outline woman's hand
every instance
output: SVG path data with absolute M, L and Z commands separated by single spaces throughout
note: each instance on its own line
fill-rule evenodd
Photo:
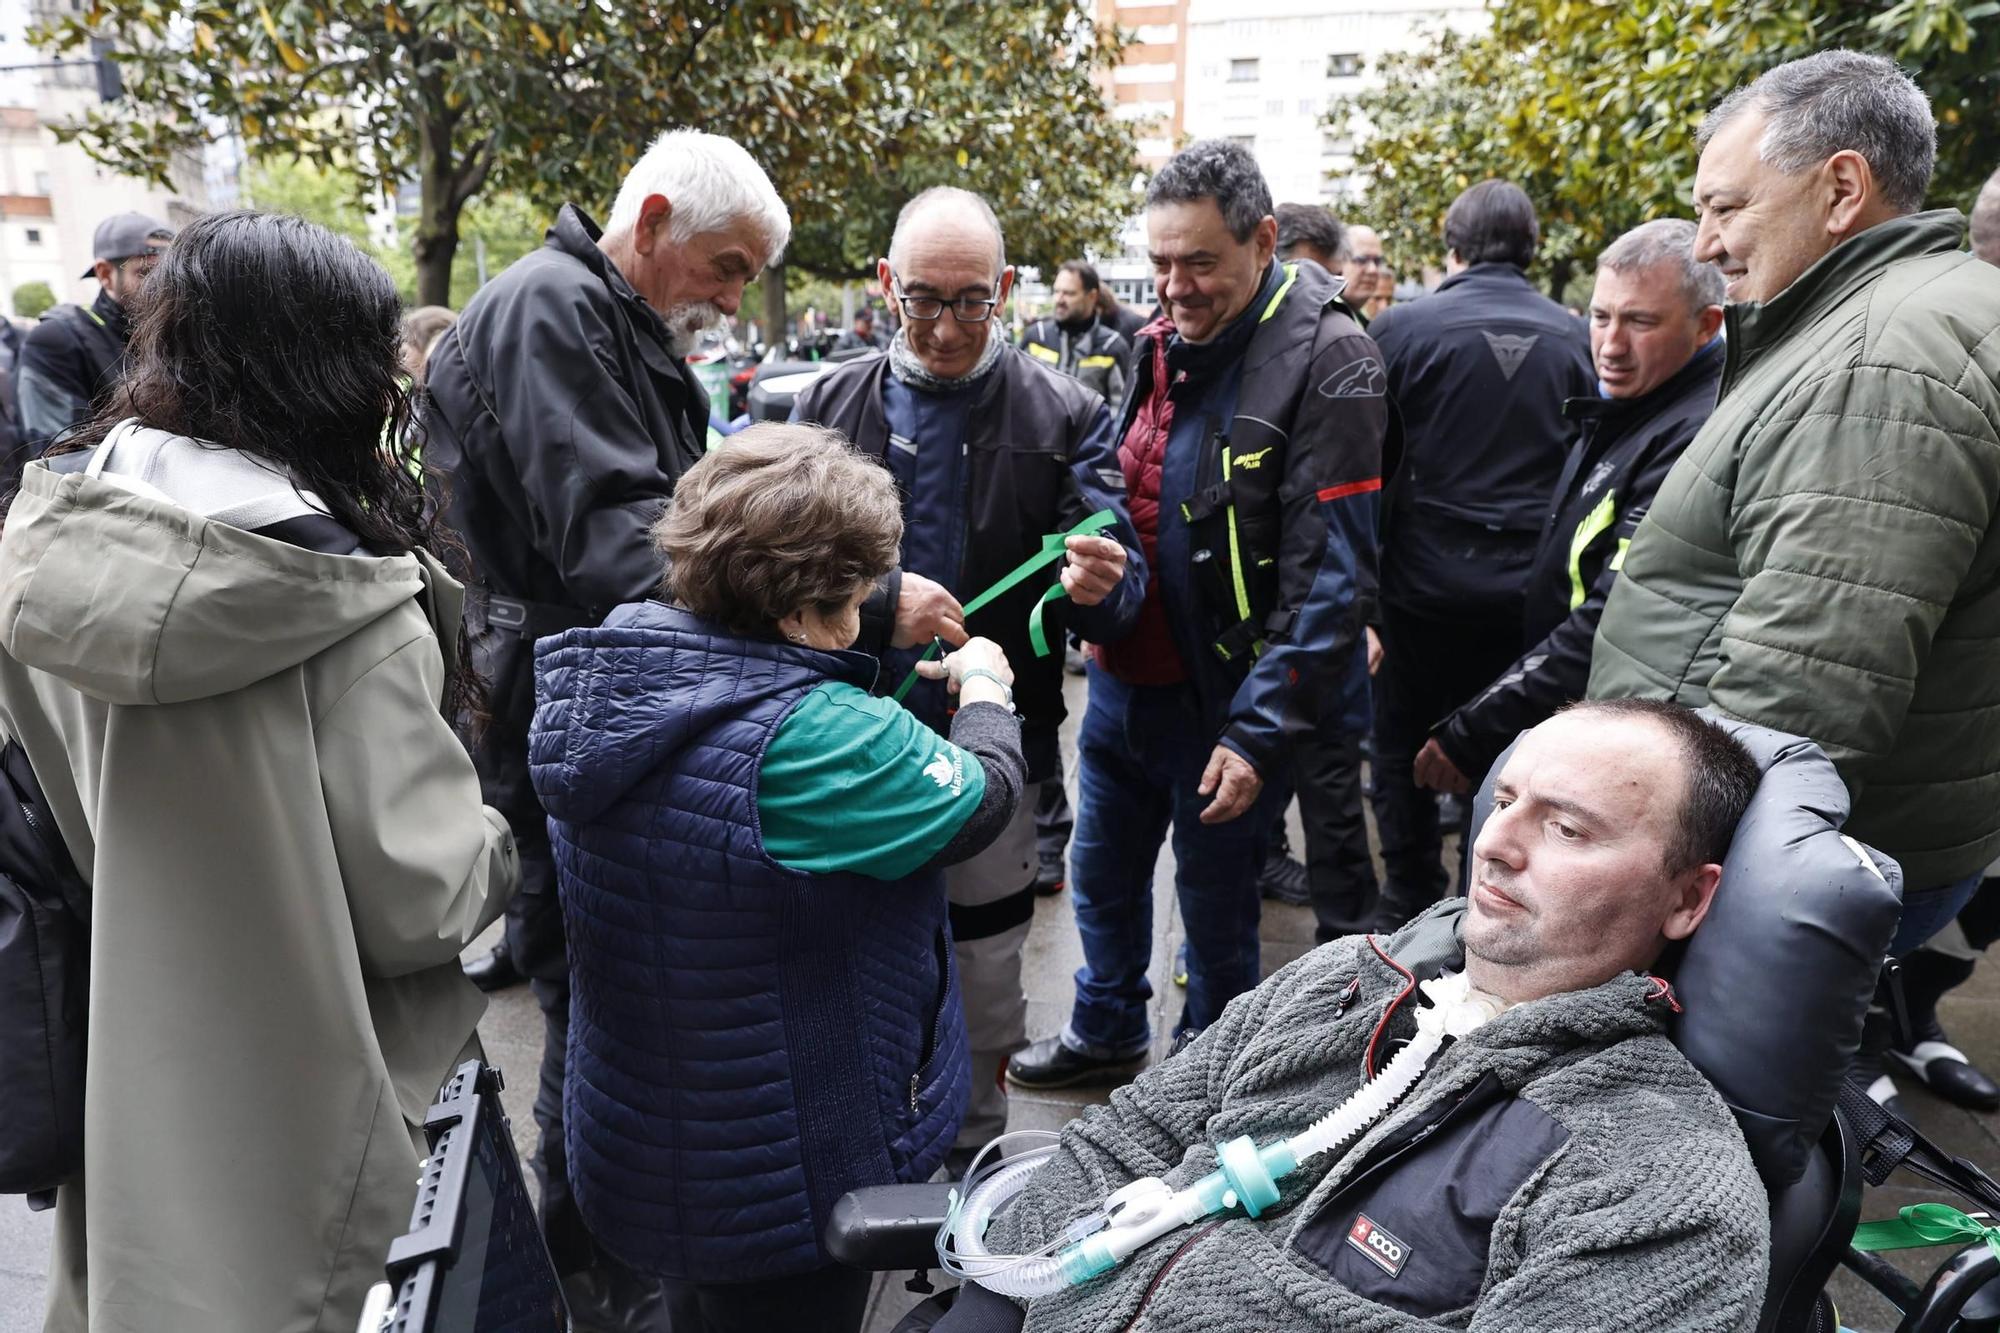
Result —
M 945 679 L 949 692 L 959 695 L 962 703 L 989 702 L 1008 704 L 1014 676 L 1005 654 L 998 644 L 987 638 L 975 637 L 937 661 L 924 661 L 917 664 L 918 673 L 928 679 Z M 988 672 L 992 675 L 974 675 L 968 682 L 966 675 L 977 671 Z

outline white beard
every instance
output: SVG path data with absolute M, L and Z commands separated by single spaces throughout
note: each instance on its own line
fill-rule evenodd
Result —
M 711 302 L 689 302 L 669 308 L 661 315 L 670 336 L 678 349 L 687 351 L 701 333 L 720 324 L 726 317 L 724 312 Z

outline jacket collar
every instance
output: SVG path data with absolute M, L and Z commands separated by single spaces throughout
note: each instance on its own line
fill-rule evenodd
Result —
M 1839 305 L 1882 270 L 1895 262 L 1962 249 L 1968 225 L 1963 214 L 1952 208 L 1898 217 L 1870 228 L 1836 246 L 1769 301 L 1730 306 L 1726 311 L 1726 326 L 1732 361 L 1738 369 L 1761 352 L 1829 309 Z
M 658 312 L 635 290 L 598 244 L 603 231 L 578 205 L 564 204 L 546 235 L 545 245 L 576 260 L 603 282 L 640 331 L 647 336 L 640 345 L 651 369 L 667 374 L 680 359 L 666 326 Z M 655 358 L 652 345 L 657 345 L 662 356 Z
M 1725 353 L 1724 340 L 1718 336 L 1698 350 L 1680 370 L 1649 392 L 1636 398 L 1612 399 L 1598 395 L 1574 397 L 1566 400 L 1562 410 L 1566 417 L 1578 421 L 1620 419 L 1647 415 L 1659 407 L 1672 402 L 1698 381 L 1719 373 Z
M 1441 293 L 1455 286 L 1495 281 L 1511 285 L 1530 286 L 1523 270 L 1517 265 L 1500 261 L 1490 261 L 1473 265 L 1444 279 L 1435 292 Z
M 660 630 L 731 646 L 738 655 L 791 663 L 868 691 L 874 686 L 880 667 L 876 657 L 850 649 L 822 649 L 792 643 L 777 635 L 744 635 L 701 617 L 679 605 L 656 598 L 630 605 L 606 620 L 606 626 L 629 625 Z
M 90 312 L 104 328 L 115 336 L 121 344 L 129 341 L 129 316 L 124 306 L 110 295 L 109 290 L 101 288 L 90 308 Z

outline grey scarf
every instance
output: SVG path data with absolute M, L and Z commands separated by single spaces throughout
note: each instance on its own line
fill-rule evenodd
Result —
M 990 332 L 987 344 L 979 360 L 971 371 L 962 377 L 946 378 L 935 375 L 923 366 L 909 344 L 907 329 L 898 329 L 889 349 L 890 369 L 898 380 L 907 386 L 924 392 L 947 392 L 968 386 L 984 377 L 997 362 L 1005 346 L 1004 339 Z

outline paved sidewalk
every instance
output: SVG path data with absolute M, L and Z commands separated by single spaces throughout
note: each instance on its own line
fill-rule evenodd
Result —
M 541 1036 L 541 1017 L 527 989 L 522 986 L 494 998 L 481 1029 L 489 1057 L 510 1079 L 503 1098 L 524 1160 L 533 1146 L 532 1100 Z M 1030 998 L 1029 1033 L 1036 1038 L 1056 1031 L 1066 1018 L 1080 955 L 1068 894 L 1038 901 L 1027 947 L 1026 985 Z M 18 1199 L 0 1199 L 0 1333 L 30 1333 L 38 1327 L 53 1215 L 27 1213 Z M 2000 1174 L 2000 1116 L 1970 1114 L 1931 1097 L 1906 1078 L 1903 1096 L 1919 1127 L 1940 1144 Z M 1943 1007 L 1946 1026 L 1960 1046 L 1989 1070 L 2000 1070 L 2000 967 L 1990 962 Z M 1164 1055 L 1167 1033 L 1181 1002 L 1181 992 L 1167 980 L 1168 963 L 1183 934 L 1171 894 L 1172 856 L 1163 850 L 1157 869 L 1152 975 L 1158 988 L 1151 1007 L 1157 1058 Z M 1011 1092 L 1010 1129 L 1058 1129 L 1086 1106 L 1105 1099 L 1104 1091 L 1029 1093 Z M 1262 931 L 1266 975 L 1310 949 L 1313 923 L 1309 910 L 1266 903 Z M 1862 1330 L 1890 1330 L 1896 1322 L 1888 1307 L 1858 1280 L 1842 1273 L 1834 1288 L 1844 1324 Z M 886 1333 L 920 1297 L 904 1291 L 905 1272 L 878 1279 L 866 1333 Z M 1869 1192 L 1862 1215 L 1867 1218 L 1891 1217 L 1898 1206 L 1943 1195 L 1900 1184 Z M 1928 1249 L 1889 1256 L 1921 1282 L 1946 1252 Z M 1082 707 L 1082 681 L 1069 678 L 1069 703 L 1077 716 Z M 1295 810 L 1290 817 L 1293 848 L 1302 846 Z M 1073 746 L 1074 716 L 1064 742 Z M 492 935 L 468 953 L 483 953 Z M 1069 783 L 1074 793 L 1073 750 Z

